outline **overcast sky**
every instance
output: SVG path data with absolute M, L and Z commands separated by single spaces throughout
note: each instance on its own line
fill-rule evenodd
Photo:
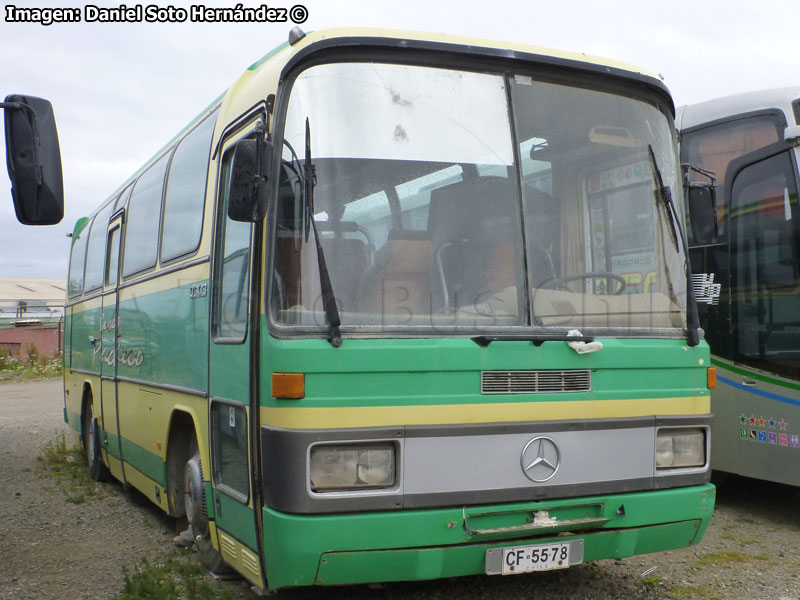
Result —
M 87 214 L 200 111 L 230 85 L 246 67 L 286 39 L 292 24 L 210 24 L 82 23 L 43 25 L 5 22 L 6 6 L 37 7 L 74 6 L 82 10 L 87 3 L 17 1 L 5 4 L 0 20 L 0 98 L 12 92 L 45 97 L 53 102 L 62 144 L 66 212 L 61 224 L 48 227 L 22 227 L 15 220 L 7 175 L 0 172 L 0 276 L 66 277 L 70 233 L 76 219 Z M 632 63 L 662 75 L 678 106 L 738 92 L 800 84 L 800 48 L 797 41 L 797 0 L 776 0 L 766 3 L 738 0 L 680 0 L 664 3 L 635 0 L 588 0 L 462 1 L 302 0 L 310 15 L 302 27 L 307 31 L 344 26 L 374 26 L 462 34 L 513 41 L 602 56 Z M 187 6 L 195 2 L 160 1 L 158 6 Z M 299 2 L 278 0 L 267 5 L 288 8 Z M 237 3 L 208 0 L 205 6 L 233 6 Z M 91 4 L 114 7 L 121 3 L 92 0 Z M 260 6 L 258 1 L 244 0 L 245 6 Z

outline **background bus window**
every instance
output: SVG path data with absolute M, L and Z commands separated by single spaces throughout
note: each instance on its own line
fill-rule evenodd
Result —
M 726 180 L 728 166 L 735 160 L 745 155 L 773 144 L 782 141 L 782 127 L 775 115 L 762 115 L 724 123 L 684 134 L 681 138 L 681 161 L 713 172 L 717 179 L 717 210 L 719 242 L 727 238 L 728 208 L 725 204 L 728 184 Z M 691 171 L 689 175 L 691 181 L 708 182 L 708 178 Z M 690 245 L 693 243 L 691 227 L 686 227 Z
M 800 278 L 798 274 L 798 251 L 800 232 L 797 188 L 789 155 L 783 153 L 743 169 L 732 185 L 730 220 L 733 234 L 731 246 L 734 264 L 733 303 L 735 358 L 742 362 L 797 379 L 800 372 Z
M 168 153 L 142 174 L 136 183 L 130 199 L 128 211 L 128 219 L 126 227 L 123 275 L 126 277 L 155 266 L 157 254 L 162 194 L 165 173 L 169 157 Z
M 164 202 L 164 220 L 161 250 L 161 261 L 167 261 L 192 252 L 198 247 L 202 230 L 210 144 L 216 120 L 214 115 L 204 121 L 181 141 L 176 150 L 169 169 Z

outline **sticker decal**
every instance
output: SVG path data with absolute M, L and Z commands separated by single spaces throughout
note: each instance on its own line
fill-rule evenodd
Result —
M 696 274 L 692 274 L 691 278 L 696 302 L 711 305 L 718 305 L 721 292 L 721 284 L 714 282 L 715 273 L 700 273 Z
M 739 434 L 740 438 L 745 440 L 748 439 L 749 435 L 748 434 L 748 430 L 745 428 L 740 428 L 739 430 Z
M 788 435 L 784 433 L 780 433 L 782 434 L 779 434 L 779 445 L 781 446 L 788 447 L 789 443 L 788 439 Z
M 778 437 L 777 433 L 773 432 L 768 432 L 768 440 L 769 444 L 776 445 L 777 445 L 778 441 Z
M 759 442 L 766 443 L 767 441 L 767 432 L 765 431 L 759 431 L 757 432 L 758 440 Z
M 790 438 L 790 446 L 794 448 L 800 448 L 800 435 L 791 435 Z

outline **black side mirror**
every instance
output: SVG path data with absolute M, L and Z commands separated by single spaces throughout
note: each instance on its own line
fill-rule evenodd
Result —
M 272 144 L 268 142 L 260 142 L 255 139 L 247 138 L 239 141 L 234 145 L 231 169 L 228 204 L 228 215 L 231 220 L 243 222 L 256 222 L 264 218 L 269 196 L 269 179 L 266 175 L 271 167 L 272 157 Z
M 718 227 L 716 211 L 716 187 L 707 183 L 695 183 L 688 184 L 688 212 L 695 243 L 699 245 L 705 245 L 715 243 L 717 239 Z
M 5 108 L 5 133 L 8 171 L 12 186 L 12 193 L 17 219 L 25 225 L 50 225 L 59 223 L 63 217 L 64 198 L 60 149 L 53 110 L 49 101 L 31 96 L 9 95 L 0 106 Z

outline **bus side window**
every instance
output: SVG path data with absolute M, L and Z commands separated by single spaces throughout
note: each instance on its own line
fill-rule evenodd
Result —
M 216 119 L 213 114 L 192 131 L 179 143 L 169 168 L 164 199 L 164 219 L 161 249 L 161 261 L 168 261 L 193 252 L 197 249 L 202 231 L 211 138 L 214 130 Z
M 108 242 L 106 254 L 105 281 L 105 286 L 115 286 L 118 281 L 119 251 L 120 227 L 116 227 L 108 234 Z
M 123 276 L 127 277 L 155 266 L 157 254 L 162 195 L 165 173 L 169 158 L 169 152 L 143 173 L 135 184 L 129 203 L 124 247 Z
M 104 210 L 100 212 L 94 220 L 89 237 L 87 252 L 85 275 L 85 283 L 84 287 L 86 292 L 100 288 L 103 284 L 103 273 L 105 257 L 105 252 L 106 232 L 108 225 L 111 206 L 111 202 Z
M 227 343 L 241 343 L 246 340 L 250 281 L 250 250 L 251 224 L 231 220 L 227 215 L 229 184 L 233 150 L 231 149 L 224 154 L 219 186 L 218 224 L 216 246 L 213 322 L 212 327 L 215 341 L 222 340 Z
M 226 488 L 246 500 L 249 495 L 249 479 L 246 411 L 243 405 L 237 405 L 225 402 L 214 401 L 211 408 L 213 467 L 214 481 L 217 486 Z
M 68 281 L 68 296 L 70 299 L 78 297 L 82 294 L 84 285 L 84 268 L 88 238 L 89 238 L 90 226 L 88 225 L 73 237 L 72 243 Z

